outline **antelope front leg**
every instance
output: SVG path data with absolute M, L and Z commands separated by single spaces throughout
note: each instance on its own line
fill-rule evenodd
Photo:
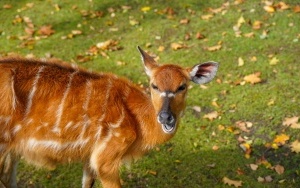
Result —
M 82 188 L 92 188 L 94 184 L 95 180 L 94 177 L 95 175 L 90 168 L 89 164 L 87 162 L 84 166 L 83 173 L 82 184 Z
M 1 156 L 0 161 L 0 188 L 17 188 L 17 182 L 16 178 L 18 162 L 18 158 L 10 153 L 9 153 L 6 155 Z

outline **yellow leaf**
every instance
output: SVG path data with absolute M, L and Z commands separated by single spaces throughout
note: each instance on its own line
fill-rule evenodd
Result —
M 252 84 L 260 83 L 261 82 L 261 78 L 260 77 L 261 73 L 260 72 L 256 72 L 256 73 L 251 74 L 244 77 L 244 81 L 245 81 Z
M 223 183 L 225 184 L 229 184 L 227 185 L 232 186 L 233 185 L 235 187 L 241 187 L 242 185 L 242 181 L 240 181 L 232 180 L 226 177 L 223 178 Z
M 275 143 L 279 144 L 284 145 L 286 141 L 287 141 L 291 138 L 287 135 L 285 134 L 279 134 L 281 135 L 277 135 L 273 141 Z
M 216 51 L 221 49 L 222 47 L 223 46 L 219 44 L 219 45 L 208 47 L 207 48 L 208 51 Z
M 204 20 L 208 20 L 214 17 L 214 15 L 213 14 L 209 14 L 207 15 L 203 15 L 200 17 Z
M 145 13 L 151 10 L 151 7 L 147 6 L 144 7 L 143 8 L 142 6 L 141 11 Z
M 263 7 L 265 11 L 269 12 L 270 13 L 274 13 L 275 12 L 275 8 L 274 7 L 270 5 L 267 5 Z
M 243 66 L 244 65 L 244 61 L 240 56 L 238 59 L 238 66 Z
M 291 125 L 291 128 L 294 129 L 300 129 L 300 123 L 295 123 Z
M 292 142 L 290 146 L 292 152 L 299 153 L 300 151 L 300 143 L 297 139 L 296 141 Z
M 270 60 L 269 64 L 272 65 L 276 65 L 279 61 L 280 60 L 275 57 L 274 57 Z
M 252 28 L 256 30 L 260 29 L 263 24 L 263 22 L 257 20 L 253 22 L 252 27 Z

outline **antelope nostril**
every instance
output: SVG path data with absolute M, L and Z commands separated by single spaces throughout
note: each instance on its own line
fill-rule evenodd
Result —
M 161 112 L 159 115 L 159 121 L 164 124 L 167 123 L 173 123 L 174 119 L 173 115 L 167 112 Z

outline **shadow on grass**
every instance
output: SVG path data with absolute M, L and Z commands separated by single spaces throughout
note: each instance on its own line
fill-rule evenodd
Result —
M 222 181 L 224 177 L 243 182 L 243 187 L 296 187 L 300 182 L 299 174 L 300 170 L 299 166 L 300 162 L 300 156 L 291 153 L 286 147 L 278 150 L 267 150 L 261 146 L 255 147 L 257 153 L 261 152 L 262 156 L 256 154 L 249 159 L 245 159 L 243 152 L 237 148 L 229 149 L 220 149 L 216 151 L 207 151 L 199 149 L 195 151 L 187 150 L 183 148 L 178 148 L 175 144 L 169 143 L 151 152 L 146 156 L 135 163 L 129 168 L 122 168 L 121 172 L 121 176 L 124 188 L 134 187 L 137 188 L 151 187 L 160 188 L 213 187 L 226 187 Z M 52 171 L 37 169 L 32 166 L 26 165 L 22 163 L 19 168 L 18 177 L 19 183 L 19 187 L 75 187 L 81 187 L 82 165 L 76 164 L 59 166 L 56 170 Z M 263 156 L 273 166 L 277 164 L 284 166 L 285 172 L 280 175 L 276 173 L 274 169 L 265 167 L 262 163 L 256 171 L 252 170 L 248 164 L 254 164 Z M 257 178 L 271 176 L 273 180 L 270 182 L 258 182 Z M 100 187 L 99 181 L 96 187 Z

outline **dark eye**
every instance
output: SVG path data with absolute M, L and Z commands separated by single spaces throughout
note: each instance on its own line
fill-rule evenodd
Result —
M 150 86 L 155 90 L 159 90 L 157 86 L 153 84 Z
M 186 84 L 184 84 L 180 86 L 177 90 L 178 91 L 182 91 L 186 89 Z

